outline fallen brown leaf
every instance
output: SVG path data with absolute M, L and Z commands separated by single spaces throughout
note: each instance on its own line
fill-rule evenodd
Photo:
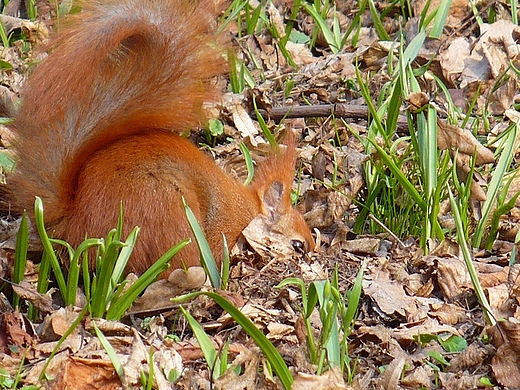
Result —
M 330 369 L 323 374 L 321 376 L 303 373 L 298 373 L 294 380 L 292 388 L 295 390 L 343 390 L 351 389 L 344 381 L 342 373 L 337 370 Z
M 62 368 L 60 374 L 52 383 L 52 388 L 56 390 L 65 390 L 69 389 L 82 390 L 96 390 L 100 389 L 109 390 L 114 390 L 122 388 L 122 384 L 114 369 L 113 364 L 108 360 L 78 358 L 69 356 Z
M 51 295 L 54 291 L 52 288 L 49 292 L 45 294 L 38 293 L 35 287 L 36 285 L 23 281 L 18 284 L 12 284 L 13 291 L 17 293 L 21 298 L 26 300 L 30 302 L 34 305 L 36 309 L 43 313 L 50 313 L 53 309 L 52 304 L 52 300 Z

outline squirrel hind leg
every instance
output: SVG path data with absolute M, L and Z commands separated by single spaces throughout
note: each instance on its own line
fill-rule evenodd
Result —
M 137 241 L 127 267 L 127 272 L 142 274 L 169 249 L 179 242 L 187 238 L 192 238 L 192 233 L 187 221 L 182 200 L 182 194 L 188 192 L 174 175 L 164 175 L 164 164 L 175 164 L 162 156 L 157 145 L 147 145 L 138 138 L 110 146 L 98 152 L 85 164 L 78 177 L 76 189 L 69 212 L 56 229 L 57 236 L 66 240 L 73 246 L 77 246 L 87 237 L 104 237 L 117 225 L 121 203 L 123 208 L 123 238 L 137 225 L 140 229 Z M 166 277 L 172 269 L 200 265 L 198 248 L 193 241 L 174 257 L 170 262 L 170 269 L 161 277 Z M 198 208 L 197 199 L 190 199 L 190 204 L 196 214 L 200 214 Z M 147 147 L 153 148 L 154 152 L 147 151 Z M 175 172 L 171 166 L 169 172 Z

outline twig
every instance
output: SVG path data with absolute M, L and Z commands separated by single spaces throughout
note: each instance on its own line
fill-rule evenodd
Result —
M 369 115 L 367 106 L 340 103 L 336 104 L 331 104 L 304 106 L 289 106 L 273 107 L 268 110 L 262 109 L 258 110 L 264 119 L 270 119 L 276 122 L 278 122 L 284 118 L 299 118 L 322 117 L 327 117 L 332 115 L 338 118 L 351 119 L 361 119 L 368 120 Z M 406 117 L 403 115 L 399 115 L 397 126 L 400 131 L 408 131 L 408 126 Z

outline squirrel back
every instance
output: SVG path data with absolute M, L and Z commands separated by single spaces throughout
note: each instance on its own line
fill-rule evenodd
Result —
M 218 253 L 221 249 L 221 233 L 225 234 L 230 245 L 234 244 L 244 227 L 257 215 L 266 212 L 264 193 L 281 203 L 269 206 L 272 212 L 287 214 L 299 240 L 312 250 L 312 237 L 302 217 L 290 205 L 290 189 L 295 161 L 293 140 L 286 153 L 275 153 L 259 174 L 252 186 L 244 187 L 227 176 L 200 150 L 177 134 L 198 125 L 203 117 L 202 103 L 219 99 L 219 93 L 209 80 L 225 69 L 223 58 L 216 48 L 218 40 L 211 25 L 215 15 L 207 10 L 207 4 L 184 0 L 111 0 L 83 2 L 82 12 L 71 18 L 51 41 L 50 54 L 36 69 L 29 79 L 22 94 L 22 103 L 12 127 L 15 135 L 14 147 L 18 156 L 16 171 L 9 177 L 6 197 L 15 213 L 33 209 L 35 195 L 44 201 L 46 226 L 56 236 L 77 245 L 87 236 L 102 237 L 115 225 L 121 201 L 125 214 L 125 227 L 139 226 L 141 230 L 128 270 L 141 273 L 175 243 L 192 235 L 184 216 L 181 200 L 182 195 L 194 211 L 206 234 L 211 247 Z M 171 269 L 198 264 L 198 253 L 194 244 L 171 261 Z

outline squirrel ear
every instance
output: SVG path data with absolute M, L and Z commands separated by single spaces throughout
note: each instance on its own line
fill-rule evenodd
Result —
M 272 223 L 276 223 L 280 216 L 284 215 L 290 207 L 290 189 L 282 181 L 273 181 L 267 185 L 261 195 L 261 199 L 264 213 Z
M 277 223 L 281 215 L 289 214 L 291 211 L 291 188 L 294 178 L 294 168 L 296 157 L 295 138 L 293 132 L 288 132 L 286 136 L 286 144 L 285 148 L 275 147 L 270 156 L 259 164 L 258 168 L 255 172 L 255 178 L 252 184 L 252 190 L 256 192 L 261 203 L 262 214 L 269 218 L 273 223 Z

